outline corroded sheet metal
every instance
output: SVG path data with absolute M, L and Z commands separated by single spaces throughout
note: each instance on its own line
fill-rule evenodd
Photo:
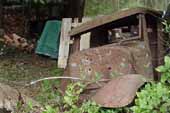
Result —
M 129 74 L 131 75 L 121 76 L 116 78 L 112 80 L 102 88 L 98 91 L 94 97 L 92 97 L 92 101 L 93 100 L 98 104 L 104 107 L 111 108 L 123 107 L 129 104 L 133 101 L 135 96 L 138 89 L 139 88 L 145 83 L 145 80 L 142 75 L 137 75 Z
M 132 60 L 130 51 L 128 51 L 125 47 L 121 47 L 115 46 L 116 47 L 109 46 L 111 47 L 105 46 L 101 47 L 87 50 L 80 52 L 78 52 L 72 55 L 69 60 L 68 69 L 67 71 L 69 71 L 68 75 L 71 76 L 82 78 L 82 77 L 86 79 L 86 80 L 90 80 L 95 79 L 96 72 L 97 73 L 98 73 L 103 76 L 101 77 L 104 79 L 108 79 L 112 77 L 113 76 L 117 76 L 126 74 L 135 73 L 132 64 Z
M 153 72 L 152 63 L 150 59 L 149 60 L 150 57 L 145 47 L 145 46 L 144 42 L 140 41 L 133 41 L 135 42 L 131 42 L 120 44 L 113 44 L 90 49 L 75 53 L 71 55 L 69 61 L 68 66 L 64 74 L 66 76 L 76 77 L 85 79 L 86 80 L 95 80 L 97 76 L 96 77 L 96 73 L 99 73 L 101 76 L 100 80 L 107 79 L 109 79 L 109 81 L 101 82 L 98 83 L 100 84 L 92 84 L 88 85 L 88 86 L 82 97 L 84 99 L 88 99 L 92 97 L 99 104 L 100 104 L 105 107 L 119 107 L 124 106 L 132 102 L 136 94 L 137 89 L 144 83 L 140 78 L 138 75 L 132 75 L 135 74 L 139 74 L 147 78 L 153 78 Z M 68 81 L 62 81 L 62 87 L 64 91 Z
M 68 66 L 65 72 L 65 75 L 74 77 L 78 77 L 80 78 L 82 77 L 88 80 L 96 79 L 95 78 L 96 73 L 102 74 L 102 78 L 108 79 L 117 76 L 129 74 L 141 74 L 149 78 L 153 78 L 153 73 L 152 64 L 149 58 L 149 55 L 146 50 L 143 42 L 133 42 L 121 45 L 113 45 L 113 44 L 105 46 L 90 49 L 78 52 L 71 55 L 69 61 Z
M 68 66 L 66 69 L 65 73 L 64 71 L 64 76 L 68 76 L 82 78 L 88 80 L 94 80 L 96 79 L 96 75 L 97 73 L 101 75 L 101 79 L 111 79 L 112 77 L 125 75 L 126 74 L 136 73 L 132 64 L 132 60 L 130 51 L 125 47 L 117 46 L 113 46 L 109 45 L 111 46 L 104 46 L 96 48 L 93 48 L 75 53 L 70 56 Z M 63 80 L 62 83 L 62 89 L 66 89 L 65 88 L 67 84 L 67 81 Z

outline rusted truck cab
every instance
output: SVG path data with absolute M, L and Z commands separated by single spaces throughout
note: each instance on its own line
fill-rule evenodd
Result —
M 132 101 L 135 96 L 137 89 L 145 82 L 141 77 L 136 75 L 141 75 L 145 78 L 149 80 L 159 80 L 159 74 L 155 70 L 155 68 L 163 63 L 163 59 L 165 52 L 164 42 L 162 40 L 164 36 L 161 16 L 162 12 L 144 8 L 135 8 L 131 9 L 123 10 L 113 14 L 96 18 L 81 25 L 72 29 L 69 33 L 71 39 L 74 39 L 72 46 L 69 46 L 71 50 L 66 69 L 64 75 L 69 76 L 81 78 L 88 80 L 95 80 L 96 76 L 100 75 L 101 85 L 100 87 L 95 84 L 89 85 L 87 89 L 91 90 L 89 97 L 93 97 L 95 101 L 105 107 L 120 107 L 124 106 L 128 104 Z M 91 33 L 90 38 L 90 48 L 80 51 L 80 45 L 81 35 L 85 34 L 87 33 Z M 67 81 L 63 81 L 62 86 L 66 87 Z M 112 97 L 117 97 L 113 100 Z M 105 95 L 107 97 L 102 97 Z M 104 93 L 108 92 L 108 94 Z

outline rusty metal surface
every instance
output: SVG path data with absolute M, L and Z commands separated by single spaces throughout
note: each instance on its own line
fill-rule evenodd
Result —
M 109 79 L 115 76 L 119 76 L 132 73 L 135 73 L 134 68 L 133 70 L 131 54 L 128 50 L 127 52 L 127 48 L 119 46 L 115 46 L 109 45 L 110 46 L 105 46 L 94 48 L 78 52 L 75 53 L 71 55 L 69 59 L 68 66 L 65 71 L 63 76 L 67 76 L 83 78 L 87 80 L 91 80 L 96 78 L 96 73 L 98 73 L 101 75 L 101 79 Z M 63 80 L 61 86 L 64 92 L 66 85 L 67 87 L 67 81 L 65 80 Z
M 74 77 L 83 78 L 87 80 L 92 80 L 96 78 L 96 73 L 99 73 L 101 75 L 101 79 L 110 79 L 111 81 L 104 82 L 100 82 L 100 85 L 96 84 L 92 84 L 88 86 L 86 90 L 82 96 L 81 95 L 82 99 L 88 99 L 96 95 L 94 98 L 96 101 L 98 103 L 105 107 L 119 107 L 124 106 L 130 103 L 133 99 L 137 90 L 143 83 L 139 77 L 140 76 L 135 75 L 129 76 L 132 74 L 139 74 L 147 78 L 153 78 L 153 72 L 152 63 L 149 58 L 150 57 L 146 49 L 145 50 L 145 46 L 144 42 L 140 41 L 133 41 L 135 42 L 131 42 L 119 44 L 113 44 L 90 49 L 75 53 L 71 55 L 69 61 L 68 66 L 64 74 L 64 76 L 69 76 Z M 62 83 L 62 88 L 64 92 L 66 86 L 67 86 L 68 81 L 63 80 Z M 114 100 L 109 101 L 111 100 L 109 99 L 113 97 L 112 95 L 116 95 L 115 96 Z M 116 77 L 121 77 L 119 78 L 114 78 Z M 106 99 L 103 97 L 107 97 Z
M 140 74 L 148 78 L 154 79 L 153 78 L 153 67 L 152 62 L 150 58 L 151 56 L 149 55 L 144 43 L 145 42 L 140 41 L 142 42 L 138 41 L 140 42 L 130 42 L 124 45 L 124 46 L 128 47 L 130 52 L 131 52 L 133 61 L 134 68 L 137 74 Z
M 77 77 L 81 78 L 82 77 L 88 80 L 95 79 L 94 76 L 95 78 L 96 73 L 102 74 L 103 78 L 108 79 L 117 76 L 129 74 L 141 74 L 149 78 L 153 78 L 152 65 L 152 64 L 149 58 L 149 54 L 148 54 L 146 49 L 145 48 L 144 42 L 138 42 L 132 42 L 120 45 L 111 44 L 111 45 L 104 46 L 90 49 L 78 52 L 71 55 L 69 61 L 68 66 L 65 72 L 65 75 L 70 76 Z
M 95 96 L 92 97 L 92 100 L 96 101 L 95 102 L 103 107 L 112 108 L 123 107 L 130 104 L 133 101 L 137 91 L 145 82 L 142 75 L 137 75 L 129 74 L 131 75 L 121 76 L 116 78 L 112 80 L 97 92 Z
M 113 46 L 102 46 L 104 47 L 100 47 L 87 50 L 80 52 L 78 52 L 70 56 L 68 67 L 67 69 L 69 77 L 70 76 L 78 77 L 82 77 L 88 80 L 90 80 L 94 79 L 96 73 L 98 73 L 100 74 L 106 79 L 110 78 L 112 76 L 122 75 L 126 74 L 135 73 L 132 65 L 132 61 L 131 54 L 125 47 Z

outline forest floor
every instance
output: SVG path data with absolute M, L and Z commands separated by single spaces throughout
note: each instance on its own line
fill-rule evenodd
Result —
M 11 86 L 17 89 L 22 93 L 36 100 L 40 103 L 46 104 L 53 103 L 53 99 L 54 100 L 56 101 L 56 97 L 59 96 L 59 92 L 54 91 L 55 88 L 59 86 L 59 81 L 55 80 L 48 82 L 50 81 L 46 81 L 27 87 L 26 88 L 26 84 L 30 83 L 32 81 L 43 78 L 48 77 L 54 76 L 58 76 L 62 75 L 62 70 L 57 68 L 56 64 L 56 60 L 50 60 L 52 59 L 46 57 L 42 57 L 35 55 L 23 53 L 14 52 L 13 54 L 0 56 L 0 82 Z

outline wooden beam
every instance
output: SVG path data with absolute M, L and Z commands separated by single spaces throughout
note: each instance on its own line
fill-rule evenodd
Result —
M 80 35 L 76 35 L 75 37 L 74 35 L 74 40 L 72 48 L 72 53 L 71 54 L 75 52 L 80 51 L 80 42 L 81 36 Z M 80 23 L 79 24 L 79 19 L 78 18 L 74 18 L 74 21 L 72 25 L 74 24 L 73 28 L 74 27 L 75 27 L 79 25 Z
M 2 0 L 0 0 L 0 28 L 2 28 L 2 25 L 3 15 L 2 11 L 3 13 L 3 7 Z
M 91 33 L 89 31 L 88 33 L 81 35 L 80 46 L 80 51 L 83 50 L 91 48 L 90 47 L 90 39 Z
M 142 14 L 140 15 L 142 20 L 143 25 L 142 29 L 143 33 L 142 31 L 143 34 L 142 34 L 144 41 L 145 45 L 148 55 L 147 55 L 150 62 L 151 60 L 152 64 L 149 65 L 152 65 L 153 69 L 152 73 L 151 74 L 153 75 L 150 75 L 150 79 L 151 77 L 153 80 L 154 76 L 153 78 L 154 73 L 154 69 L 155 70 L 153 66 L 153 62 L 155 61 L 152 60 L 152 56 L 150 47 L 150 43 L 148 34 L 147 21 L 145 15 L 146 14 Z
M 80 51 L 81 50 L 90 48 L 90 37 L 91 33 L 90 32 L 85 34 L 79 35 L 77 35 L 72 38 L 74 38 L 74 42 L 72 48 L 72 53 L 77 52 L 75 51 Z M 80 23 L 78 18 L 76 18 L 74 19 L 74 23 L 72 23 L 73 28 L 78 26 L 82 24 L 91 20 L 91 18 L 86 17 L 84 18 L 83 18 L 81 23 Z
M 142 41 L 143 39 L 143 20 L 141 15 L 138 16 L 139 22 L 139 36 L 141 39 Z
M 164 40 L 163 38 L 165 34 L 162 32 L 163 26 L 161 22 L 159 21 L 157 21 L 157 47 L 158 45 L 157 51 L 158 55 L 157 53 L 158 65 L 158 66 L 162 65 L 164 62 L 164 57 L 166 50 L 165 52 L 164 43 L 163 39 Z M 161 74 L 158 74 L 158 79 L 160 79 Z
M 70 54 L 76 53 L 74 52 L 80 51 L 80 41 L 81 37 L 82 36 L 78 35 L 74 37 L 74 40 L 72 48 L 72 53 Z
M 89 32 L 81 35 L 80 44 L 80 51 L 83 50 L 91 48 L 90 47 L 90 40 L 91 32 Z M 87 17 L 86 17 L 82 19 L 82 23 L 83 23 L 87 22 L 91 20 L 91 18 Z
M 164 55 L 166 51 L 165 52 L 164 44 L 163 40 L 164 34 L 162 31 L 163 27 L 162 23 L 159 21 L 157 23 L 157 30 L 158 44 L 158 65 L 162 65 L 164 60 L 163 59 Z
M 145 13 L 155 15 L 155 16 L 158 15 L 160 16 L 161 14 L 157 11 L 152 10 L 144 8 L 132 8 L 134 9 L 130 9 L 122 11 L 117 12 L 110 15 L 101 17 L 99 19 L 99 17 L 93 20 L 83 24 L 82 25 L 71 30 L 70 35 L 71 36 L 72 36 L 85 33 L 88 32 L 93 29 L 97 27 L 99 27 L 112 22 L 118 20 L 122 19 L 123 18 L 138 14 L 142 14 Z
M 69 34 L 68 34 L 71 29 L 71 27 L 72 19 L 70 18 L 64 18 L 62 21 L 61 33 L 60 40 L 59 52 L 58 63 L 58 67 L 61 68 L 66 68 L 69 55 L 69 49 L 70 45 L 69 47 L 70 43 L 70 38 Z

